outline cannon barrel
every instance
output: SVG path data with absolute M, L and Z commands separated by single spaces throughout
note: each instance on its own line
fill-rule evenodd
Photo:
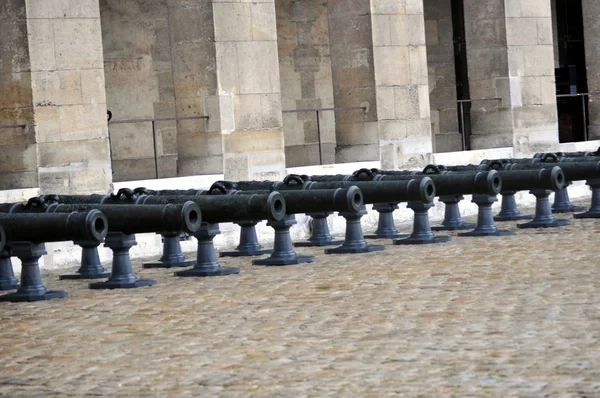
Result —
M 432 174 L 427 176 L 435 183 L 436 196 L 475 194 L 485 194 L 496 195 L 502 190 L 502 179 L 498 172 L 491 170 L 492 171 L 478 172 L 452 173 Z M 408 180 L 415 177 L 398 175 L 379 175 L 376 177 L 378 181 L 391 181 Z
M 202 209 L 203 221 L 210 223 L 237 222 L 244 221 L 269 220 L 273 220 L 277 221 L 283 219 L 286 213 L 286 205 L 285 200 L 279 192 L 271 192 L 264 194 L 242 195 L 213 195 L 191 196 L 145 196 L 140 198 L 140 202 L 144 204 L 152 204 L 181 203 L 189 201 L 193 201 Z
M 85 212 L 77 212 L 50 214 L 8 214 L 4 213 L 0 214 L 0 226 L 4 229 L 8 242 L 24 241 L 37 243 L 71 241 L 91 241 L 100 242 L 105 238 L 108 231 L 108 221 L 106 216 L 98 210 L 93 209 Z
M 2 251 L 3 250 L 6 243 L 6 234 L 3 228 L 1 226 L 0 228 L 0 251 Z
M 326 190 L 342 188 L 358 187 L 362 194 L 364 204 L 383 203 L 418 202 L 431 202 L 436 195 L 435 186 L 430 178 L 425 176 L 421 176 L 415 179 L 400 181 L 358 181 L 354 182 L 346 181 L 338 181 L 320 182 L 308 181 L 298 176 L 289 176 L 285 178 L 290 182 L 243 182 L 239 183 L 223 182 L 229 186 L 234 186 L 236 190 L 243 188 L 252 191 L 263 191 L 276 190 L 282 193 L 292 190 Z
M 200 228 L 202 219 L 201 211 L 197 205 L 191 201 L 180 204 L 169 204 L 149 206 L 123 205 L 73 204 L 74 205 L 55 204 L 48 206 L 47 213 L 60 213 L 96 209 L 105 214 L 109 224 L 108 230 L 128 234 L 167 232 L 182 232 L 193 233 Z
M 546 168 L 552 168 L 556 166 L 561 168 L 567 182 L 595 179 L 600 178 L 600 161 L 598 162 L 577 162 L 555 163 L 542 163 L 533 165 L 511 164 L 505 166 L 504 170 L 522 170 Z
M 537 169 L 506 171 L 498 171 L 502 178 L 503 191 L 517 191 L 538 189 L 551 190 L 557 191 L 565 187 L 566 183 L 565 175 L 560 167 L 554 166 L 555 167 Z
M 589 151 L 567 152 L 559 152 L 541 153 L 537 153 L 532 157 L 537 158 L 541 158 L 546 156 L 553 155 L 563 158 L 577 157 L 600 156 L 600 148 L 599 148 L 595 151 Z
M 428 202 L 432 201 L 436 193 L 436 188 L 430 177 L 422 177 L 415 179 L 410 179 L 403 181 L 358 181 L 354 182 L 342 181 L 316 182 L 308 181 L 303 184 L 292 184 L 284 185 L 282 182 L 278 188 L 281 192 L 287 189 L 304 189 L 302 190 L 345 188 L 352 186 L 358 187 L 362 193 L 363 199 L 365 204 L 382 203 L 421 202 Z
M 354 185 L 348 188 L 326 189 L 316 189 L 296 191 L 280 191 L 285 199 L 287 209 L 286 214 L 294 214 L 324 212 L 358 212 L 363 204 L 363 196 L 360 189 Z

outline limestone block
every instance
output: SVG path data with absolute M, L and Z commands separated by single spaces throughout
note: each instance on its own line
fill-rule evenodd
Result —
M 330 46 L 331 52 L 344 51 L 368 47 L 373 46 L 373 37 L 371 31 L 372 24 L 370 15 L 365 14 L 355 15 L 350 17 L 341 19 L 329 19 L 330 41 Z
M 39 167 L 57 167 L 67 165 L 75 162 L 98 161 L 110 161 L 108 140 L 104 139 L 98 139 L 96 140 L 85 140 L 38 143 L 37 147 L 38 155 L 38 163 Z
M 423 3 L 427 0 L 405 0 L 405 4 L 406 13 L 408 14 L 412 14 L 423 15 L 424 11 L 424 7 Z
M 436 46 L 440 44 L 439 38 L 438 27 L 438 20 L 425 20 L 425 28 L 426 42 L 427 46 Z
M 483 48 L 474 48 L 469 51 L 470 64 L 473 63 L 469 68 L 469 76 L 473 81 L 482 80 L 488 80 L 497 77 L 503 77 L 508 75 L 508 55 L 505 48 L 497 47 L 487 47 Z M 472 94 L 472 98 L 482 98 L 480 97 L 476 97 Z
M 304 134 L 304 129 L 303 124 L 298 121 L 295 113 L 284 113 L 283 116 L 283 128 L 285 143 L 286 148 L 290 146 L 300 146 L 305 143 Z
M 215 44 L 216 56 L 216 63 L 218 67 L 218 87 L 220 91 L 224 91 L 232 93 L 239 89 L 239 84 L 238 63 L 236 62 L 237 56 L 237 44 L 234 42 L 219 42 Z
M 391 44 L 397 46 L 405 46 L 409 45 L 414 46 L 426 45 L 425 36 L 425 32 L 424 19 L 422 14 L 418 15 L 390 15 L 390 24 Z
M 419 91 L 417 86 L 411 85 L 404 86 L 400 86 L 394 87 L 395 109 L 395 113 L 398 119 L 406 120 L 411 119 L 420 118 Z
M 133 71 L 105 71 L 106 85 L 106 94 L 109 107 L 113 114 L 113 121 L 133 119 L 143 119 L 152 118 L 154 113 L 154 103 L 159 101 L 159 94 L 156 80 L 153 73 L 145 73 Z M 98 106 L 103 103 L 98 102 Z
M 25 1 L 28 19 L 49 19 L 64 18 L 70 15 L 70 4 L 69 0 L 55 0 L 51 1 L 43 0 L 27 0 Z
M 173 178 L 177 177 L 177 155 L 173 156 L 163 156 L 158 159 L 159 178 Z
M 456 109 L 447 109 L 438 111 L 439 117 L 439 128 L 441 133 L 445 133 L 458 132 L 459 129 L 458 120 L 459 117 Z
M 378 122 L 362 123 L 343 123 L 339 121 L 336 124 L 336 130 L 337 144 L 341 146 L 348 145 L 375 144 L 379 141 Z
M 372 14 L 385 14 L 390 15 L 397 14 L 401 15 L 406 13 L 406 0 L 371 0 L 371 8 Z
M 374 143 L 372 144 L 366 144 L 340 145 L 336 146 L 336 153 L 335 157 L 336 163 L 345 163 L 367 161 L 376 161 L 380 159 L 379 148 L 379 144 Z
M 510 46 L 508 49 L 508 65 L 510 72 L 510 76 L 526 76 L 525 66 L 524 51 L 525 47 L 521 46 Z
M 197 132 L 199 133 L 179 134 L 177 138 L 177 144 L 178 148 L 177 153 L 180 158 L 203 157 L 207 157 L 221 155 L 223 152 L 223 137 L 217 132 Z
M 82 82 L 80 72 L 76 70 L 68 71 L 40 72 L 32 72 L 32 81 L 34 106 L 40 106 L 73 105 L 82 103 Z
M 392 41 L 390 25 L 390 15 L 377 15 L 373 14 L 372 17 L 373 41 L 373 46 L 388 46 L 392 44 Z
M 192 98 L 200 96 L 204 93 L 215 93 L 217 88 L 215 45 L 214 43 L 187 43 L 173 46 L 173 78 L 175 90 L 177 98 Z
M 379 122 L 380 129 L 379 134 L 379 138 L 381 142 L 390 141 L 394 141 L 405 138 L 407 135 L 407 120 L 387 120 Z
M 0 173 L 0 189 L 5 190 L 15 189 L 22 188 L 33 188 L 38 187 L 38 175 L 37 171 L 28 171 L 26 172 L 4 172 Z
M 552 22 L 552 18 L 537 18 L 537 43 L 543 45 L 553 45 L 553 40 Z
M 219 42 L 222 41 L 251 41 L 253 37 L 252 16 L 252 5 L 243 3 L 231 3 L 213 2 L 213 13 L 215 33 L 215 40 Z
M 213 174 L 223 174 L 223 157 L 219 155 L 217 156 L 185 158 L 178 158 L 177 163 L 177 176 L 187 176 Z
M 81 91 L 82 103 L 97 104 L 105 104 L 106 102 L 105 77 L 103 69 L 88 69 L 80 71 L 81 85 Z
M 107 127 L 107 116 L 105 104 L 87 104 L 83 105 L 79 105 L 63 106 L 59 108 L 59 117 L 61 133 L 61 138 L 66 141 L 86 139 L 104 138 L 108 136 Z
M 229 134 L 223 135 L 223 153 L 227 154 L 256 152 L 265 151 L 269 151 L 284 150 L 283 135 L 281 129 L 265 129 L 261 130 L 237 130 Z
M 507 45 L 506 36 L 506 26 L 504 18 L 498 19 L 489 19 L 485 17 L 482 19 L 467 19 L 465 28 L 467 40 L 470 48 L 477 48 L 477 49 L 493 47 L 503 47 Z M 465 9 L 467 9 L 466 1 L 465 3 Z
M 176 116 L 176 108 L 174 102 L 157 102 L 153 104 L 154 112 L 154 118 L 171 118 Z M 202 112 L 202 109 L 199 111 Z
M 462 151 L 462 142 L 461 135 L 457 133 L 452 134 L 435 134 L 436 146 L 436 153 L 453 152 L 457 152 Z
M 327 0 L 327 11 L 330 20 L 333 19 L 341 19 L 352 16 L 357 15 L 367 15 L 370 11 L 370 2 L 363 0 Z M 379 4 L 381 0 L 377 0 L 377 3 L 372 4 Z
M 152 136 L 151 124 L 147 121 L 146 123 L 126 124 L 110 125 L 110 134 L 113 159 L 118 160 L 144 158 L 154 158 L 154 146 Z
M 517 18 L 521 16 L 521 0 L 504 0 L 505 8 L 505 13 L 507 18 Z
M 277 41 L 277 32 L 275 12 L 275 4 L 271 2 L 269 3 L 253 3 L 251 7 L 251 18 L 252 40 L 264 40 Z
M 375 78 L 372 66 L 368 65 L 354 66 L 351 65 L 347 67 L 341 67 L 333 69 L 333 76 L 335 76 L 336 86 L 337 89 L 350 89 L 360 87 L 370 87 L 375 86 Z
M 114 182 L 129 181 L 135 181 L 139 180 L 152 179 L 156 178 L 156 174 L 154 158 L 146 158 L 144 159 L 125 159 L 113 160 L 114 173 L 113 178 Z
M 69 17 L 76 18 L 99 18 L 100 16 L 99 1 L 95 0 L 69 0 Z
M 165 121 L 163 122 L 156 122 L 156 131 L 157 139 L 156 137 L 157 152 L 159 156 L 166 155 L 177 155 L 177 137 L 178 133 L 177 126 L 176 122 L 170 121 Z
M 409 139 L 408 141 L 412 141 L 427 142 L 427 139 L 431 139 L 432 135 L 431 130 L 431 124 L 429 119 L 413 119 L 411 120 L 406 120 L 406 134 Z M 428 151 L 431 152 L 430 148 Z
M 248 155 L 241 153 L 243 154 L 228 154 L 223 157 L 223 168 L 224 176 L 225 180 L 238 181 L 249 180 L 251 175 L 251 167 L 250 160 Z
M 31 71 L 51 71 L 56 69 L 55 50 L 54 46 L 53 23 L 51 19 L 27 19 L 27 26 L 29 41 L 29 50 L 31 66 Z
M 537 45 L 535 46 L 525 46 L 523 50 L 524 56 L 524 67 L 526 75 L 531 76 L 554 76 L 554 53 L 552 45 Z
M 3 146 L 0 156 L 0 172 L 4 173 L 5 172 L 11 173 L 31 171 L 35 171 L 37 167 L 36 144 L 17 144 L 15 145 L 9 145 Z
M 419 47 L 410 46 L 408 47 L 410 75 L 410 83 L 418 85 L 426 85 L 428 82 L 428 75 L 426 46 L 417 46 Z
M 248 95 L 237 95 L 234 99 L 235 125 L 237 130 L 252 129 L 258 129 L 262 128 L 262 117 L 261 94 L 250 94 Z
M 538 45 L 538 33 L 537 18 L 506 18 L 506 25 L 507 43 L 510 45 Z
M 471 23 L 471 21 L 486 19 L 503 19 L 505 15 L 504 12 L 504 1 L 500 0 L 464 0 L 465 15 L 466 23 Z
M 379 87 L 376 89 L 377 101 L 377 116 L 379 120 L 392 119 L 396 119 L 396 101 L 395 92 L 398 87 Z
M 550 18 L 552 14 L 551 11 L 551 5 L 549 0 L 521 0 L 521 17 L 546 17 Z
M 298 167 L 315 165 L 319 165 L 319 148 L 318 144 L 308 144 L 304 145 L 298 145 L 290 146 L 286 145 L 285 151 L 286 167 Z M 323 144 L 321 148 L 323 160 L 323 164 L 329 164 L 333 162 L 335 154 L 334 148 L 325 148 Z
M 172 7 L 168 12 L 169 20 L 168 30 L 170 31 L 172 45 L 176 45 L 184 43 L 205 42 L 213 42 L 215 39 L 215 30 L 219 32 L 226 30 L 236 32 L 239 26 L 230 24 L 234 21 L 223 21 L 225 25 L 215 29 L 213 22 L 213 8 L 210 2 L 196 2 L 193 7 Z M 215 9 L 220 11 L 223 4 L 215 5 Z M 234 30 L 231 26 L 235 26 Z
M 261 41 L 256 41 L 252 42 L 243 42 L 237 43 L 237 59 L 240 83 L 238 91 L 242 94 L 265 93 L 280 93 L 280 87 L 278 61 L 277 47 L 275 42 Z M 229 62 L 235 62 L 233 59 Z
M 410 83 L 409 51 L 407 47 L 374 47 L 373 52 L 375 75 L 376 80 L 378 85 L 387 86 L 405 85 Z
M 35 128 L 35 135 L 36 141 L 40 143 L 61 141 L 59 107 L 36 107 L 34 112 Z
M 282 115 L 281 94 L 264 94 L 260 96 L 261 108 L 262 127 L 267 128 L 274 128 L 281 127 L 283 122 L 282 119 Z
M 53 28 L 55 47 L 56 66 L 60 69 L 94 68 L 99 69 L 103 69 L 103 60 L 102 37 L 100 23 L 100 19 L 58 19 L 53 21 Z
M 18 19 L 22 20 L 27 17 L 25 3 L 23 0 L 7 0 L 0 3 L 0 20 L 5 21 L 9 21 Z
M 541 79 L 540 77 L 523 77 L 520 79 L 521 85 L 521 96 L 523 105 L 538 105 L 542 104 Z
M 30 107 L 32 103 L 31 73 L 27 72 L 21 72 L 17 73 L 0 75 L 0 109 L 26 107 Z
M 513 109 L 514 121 L 514 125 L 516 129 L 521 129 L 532 128 L 537 130 L 544 129 L 543 126 L 548 126 L 550 130 L 557 125 L 557 111 L 556 106 L 552 104 L 547 105 L 529 106 L 518 107 Z

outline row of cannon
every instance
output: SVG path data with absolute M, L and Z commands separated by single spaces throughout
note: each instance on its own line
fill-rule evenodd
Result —
M 238 274 L 239 268 L 223 267 L 218 261 L 212 240 L 220 233 L 219 224 L 233 222 L 241 227 L 240 241 L 235 250 L 221 252 L 219 256 L 270 256 L 252 260 L 253 265 L 278 266 L 314 262 L 315 256 L 299 256 L 293 248 L 302 246 L 327 247 L 324 254 L 363 253 L 383 250 L 385 246 L 369 244 L 365 239 L 393 239 L 394 245 L 429 244 L 451 241 L 451 237 L 436 235 L 433 231 L 469 230 L 457 235 L 478 237 L 509 235 L 515 232 L 497 228 L 495 221 L 531 220 L 517 225 L 521 228 L 547 228 L 568 225 L 571 220 L 555 218 L 553 213 L 585 211 L 570 203 L 566 187 L 574 181 L 586 180 L 592 191 L 591 209 L 574 216 L 580 218 L 600 218 L 600 152 L 537 154 L 531 159 L 508 159 L 486 160 L 477 165 L 449 166 L 430 165 L 421 171 L 387 171 L 375 169 L 361 169 L 350 175 L 319 176 L 289 175 L 282 181 L 217 181 L 207 190 L 175 190 L 121 189 L 116 193 L 104 195 L 43 195 L 22 203 L 0 204 L 0 290 L 17 290 L 0 297 L 0 301 L 35 301 L 66 297 L 66 292 L 49 290 L 43 285 L 38 260 L 46 254 L 45 243 L 71 241 L 82 248 L 81 266 L 74 274 L 60 275 L 61 279 L 108 279 L 88 284 L 91 289 L 133 288 L 153 285 L 157 281 L 138 278 L 133 272 L 129 251 L 137 244 L 135 234 L 160 233 L 163 238 L 163 254 L 160 260 L 143 264 L 144 268 L 186 268 L 174 273 L 181 277 L 200 277 Z M 394 223 L 393 213 L 403 201 L 414 212 L 413 231 L 408 235 L 400 234 Z M 292 243 L 290 228 L 296 223 L 295 214 L 306 214 L 312 218 L 312 233 L 306 241 Z M 522 215 L 516 206 L 515 193 L 526 190 L 536 197 L 535 215 Z M 478 207 L 477 224 L 468 224 L 461 218 L 459 204 L 465 195 L 472 195 L 472 200 Z M 265 249 L 258 242 L 255 226 L 264 219 L 275 232 L 273 249 Z M 378 227 L 374 234 L 364 235 L 360 224 L 368 203 L 379 213 Z M 346 230 L 344 240 L 333 239 L 326 218 L 335 212 L 346 219 Z M 445 204 L 445 217 L 440 226 L 431 227 L 427 216 L 436 196 Z M 180 238 L 182 234 L 194 235 L 198 242 L 196 260 L 187 259 L 181 251 Z M 99 261 L 98 248 L 102 242 L 113 251 L 112 269 L 108 273 Z M 22 263 L 21 281 L 16 281 L 10 257 L 18 257 Z M 502 195 L 501 212 L 494 217 L 491 211 L 498 194 Z M 554 205 L 550 206 L 549 195 L 555 191 Z

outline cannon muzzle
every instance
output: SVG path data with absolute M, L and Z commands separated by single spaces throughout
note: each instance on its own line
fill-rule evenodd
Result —
M 566 180 L 562 169 L 557 166 L 547 168 L 523 170 L 499 171 L 503 182 L 503 192 L 515 192 L 525 190 L 530 190 L 539 189 L 556 191 L 561 189 L 566 185 Z
M 6 231 L 6 238 L 9 242 L 14 241 L 24 241 L 37 243 L 71 241 L 91 241 L 100 242 L 105 238 L 108 231 L 108 219 L 103 213 L 95 209 L 83 212 L 70 212 L 62 214 L 0 214 L 0 226 Z

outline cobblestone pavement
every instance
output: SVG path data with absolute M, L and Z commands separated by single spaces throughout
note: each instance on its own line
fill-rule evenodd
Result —
M 0 303 L 0 396 L 104 396 L 319 397 L 326 396 L 365 397 L 407 396 L 414 397 L 556 397 L 600 397 L 600 261 L 596 255 L 600 220 L 574 220 L 570 227 L 538 231 L 518 230 L 516 236 L 491 238 L 454 238 L 452 243 L 410 247 L 386 245 L 384 252 L 356 255 L 324 255 L 321 249 L 299 249 L 298 253 L 317 254 L 316 263 L 284 267 L 254 267 L 248 259 L 223 259 L 222 264 L 242 267 L 241 275 L 213 278 L 176 278 L 170 270 L 143 270 L 137 262 L 134 267 L 138 276 L 158 279 L 157 286 L 130 290 L 102 291 L 89 290 L 85 281 L 58 281 L 58 271 L 44 273 L 47 287 L 68 290 L 69 298 L 40 303 Z M 515 223 L 497 224 L 516 230 Z

